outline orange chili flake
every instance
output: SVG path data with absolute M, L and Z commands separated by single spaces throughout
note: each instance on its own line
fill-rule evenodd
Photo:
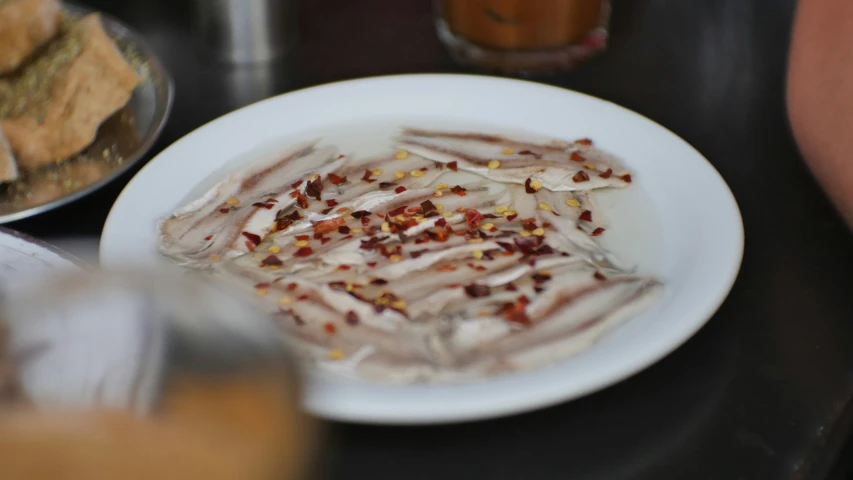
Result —
M 573 152 L 570 156 L 570 160 L 581 163 L 586 161 L 586 159 L 581 155 L 577 152 Z
M 332 184 L 337 185 L 346 181 L 347 177 L 346 176 L 342 177 L 339 176 L 333 173 L 329 173 L 328 176 L 329 180 Z
M 444 264 L 436 268 L 436 271 L 443 272 L 456 271 L 457 267 L 453 265 L 449 264 Z
M 320 235 L 331 232 L 337 230 L 340 226 L 345 225 L 346 221 L 342 217 L 338 217 L 332 219 L 324 220 L 314 224 L 313 229 L 315 235 Z
M 579 139 L 574 142 L 576 144 L 589 146 L 590 145 L 593 143 L 591 139 L 587 138 L 581 138 L 583 139 Z
M 330 322 L 326 322 L 323 327 L 325 332 L 330 335 L 331 335 L 335 334 L 337 330 L 336 326 L 332 323 Z

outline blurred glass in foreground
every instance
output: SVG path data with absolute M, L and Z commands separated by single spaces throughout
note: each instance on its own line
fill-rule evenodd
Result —
M 438 36 L 456 60 L 463 64 L 508 73 L 552 72 L 570 69 L 583 60 L 603 50 L 607 42 L 607 30 L 610 11 L 610 0 L 434 0 L 436 4 Z
M 280 334 L 270 319 L 255 312 L 251 303 L 218 286 L 177 277 L 88 274 L 65 277 L 15 288 L 14 295 L 4 295 L 0 316 L 0 479 L 33 479 L 300 479 L 305 477 L 317 447 L 318 427 L 300 408 L 300 382 L 295 367 L 280 341 Z

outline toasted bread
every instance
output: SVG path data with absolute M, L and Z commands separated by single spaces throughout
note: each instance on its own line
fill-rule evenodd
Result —
M 37 49 L 54 37 L 59 31 L 62 20 L 62 8 L 59 0 L 0 0 L 0 57 L 0 74 L 5 74 L 16 69 Z
M 20 168 L 34 168 L 67 158 L 81 151 L 94 140 L 101 123 L 126 104 L 141 79 L 123 57 L 104 30 L 98 14 L 90 14 L 70 25 L 67 30 L 49 44 L 40 56 L 10 76 L 0 80 L 0 126 L 5 132 Z

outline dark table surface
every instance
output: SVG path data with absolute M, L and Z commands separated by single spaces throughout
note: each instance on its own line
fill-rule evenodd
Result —
M 811 177 L 797 151 L 786 122 L 783 87 L 794 0 L 615 0 L 611 47 L 606 54 L 571 73 L 543 80 L 614 101 L 639 112 L 675 131 L 706 155 L 728 182 L 741 206 L 746 230 L 746 253 L 739 279 L 725 305 L 697 335 L 669 357 L 631 379 L 580 400 L 512 418 L 463 425 L 417 428 L 337 425 L 322 477 L 346 479 L 515 479 L 554 478 L 742 479 L 823 478 L 838 459 L 851 428 L 853 385 L 853 248 L 851 235 Z M 280 92 L 343 79 L 392 73 L 456 71 L 434 36 L 429 0 L 315 0 L 302 3 L 299 47 L 287 60 L 267 67 L 229 68 L 200 62 L 193 49 L 187 0 L 90 0 L 90 4 L 123 19 L 146 35 L 176 78 L 177 96 L 172 116 L 152 155 L 203 123 L 240 106 Z M 134 172 L 130 172 L 109 186 L 69 206 L 9 226 L 37 236 L 97 235 L 115 197 Z

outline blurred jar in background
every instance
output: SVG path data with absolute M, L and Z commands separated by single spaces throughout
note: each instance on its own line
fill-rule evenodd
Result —
M 272 319 L 256 310 L 249 299 L 238 296 L 227 286 L 194 281 L 187 277 L 116 274 L 78 274 L 17 287 L 0 302 L 0 479 L 59 480 L 141 479 L 278 480 L 301 480 L 309 473 L 318 443 L 318 424 L 300 408 L 302 378 Z
M 549 72 L 571 69 L 579 62 L 601 51 L 606 47 L 610 0 L 436 0 L 438 36 L 456 60 L 463 64 L 508 73 Z

